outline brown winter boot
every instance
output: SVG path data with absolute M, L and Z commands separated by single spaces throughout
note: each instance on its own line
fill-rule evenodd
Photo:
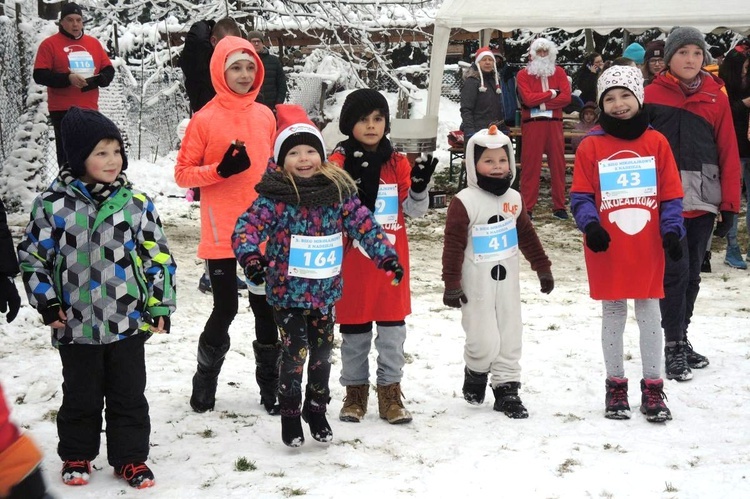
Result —
M 346 422 L 360 422 L 364 417 L 367 411 L 367 407 L 369 395 L 369 384 L 359 385 L 346 386 L 346 394 L 342 409 L 340 410 L 339 419 Z
M 405 409 L 402 400 L 403 395 L 400 386 L 400 382 L 388 385 L 379 385 L 377 388 L 380 418 L 385 419 L 391 424 L 400 424 L 412 422 L 412 417 L 408 410 Z

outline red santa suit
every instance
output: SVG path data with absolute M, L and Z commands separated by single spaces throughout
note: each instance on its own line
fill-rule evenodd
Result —
M 544 49 L 549 50 L 549 62 L 553 64 L 556 51 L 554 44 L 546 39 L 540 38 L 533 42 L 530 51 L 532 62 L 517 74 L 517 88 L 521 104 L 521 115 L 523 143 L 521 154 L 521 170 L 520 188 L 526 209 L 531 212 L 537 203 L 542 160 L 542 155 L 546 154 L 551 174 L 553 210 L 564 210 L 566 201 L 565 188 L 565 169 L 564 142 L 561 110 L 571 102 L 571 89 L 566 73 L 561 67 L 555 66 L 552 74 L 538 74 L 534 65 L 537 50 Z

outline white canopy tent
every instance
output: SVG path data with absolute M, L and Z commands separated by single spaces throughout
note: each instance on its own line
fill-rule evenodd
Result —
M 391 138 L 403 150 L 410 152 L 433 151 L 436 145 L 438 112 L 444 65 L 451 28 L 462 28 L 469 31 L 493 29 L 504 31 L 523 29 L 539 32 L 547 28 L 558 28 L 573 32 L 587 27 L 603 34 L 622 27 L 635 34 L 651 28 L 659 28 L 667 33 L 675 26 L 693 26 L 705 33 L 732 30 L 746 35 L 750 34 L 750 5 L 747 0 L 714 0 L 710 2 L 695 0 L 577 0 L 568 3 L 557 0 L 445 0 L 436 17 L 430 65 L 430 75 L 426 117 L 419 119 L 396 119 L 392 125 Z

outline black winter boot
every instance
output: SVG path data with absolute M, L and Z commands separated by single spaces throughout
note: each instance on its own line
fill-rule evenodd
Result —
M 196 372 L 193 378 L 193 389 L 190 401 L 190 404 L 194 411 L 201 413 L 214 409 L 218 377 L 226 355 L 230 347 L 229 343 L 214 347 L 203 342 L 199 341 L 197 357 L 198 363 Z
M 279 406 L 277 402 L 277 398 L 279 375 L 279 367 L 281 356 L 281 349 L 279 343 L 268 345 L 259 343 L 257 340 L 253 342 L 253 347 L 256 363 L 256 380 L 260 389 L 260 401 L 269 415 L 279 415 Z
M 521 386 L 521 382 L 509 382 L 498 385 L 492 389 L 496 400 L 493 407 L 495 411 L 503 412 L 508 417 L 514 419 L 521 419 L 528 418 L 528 412 L 518 395 L 518 391 Z
M 691 369 L 688 364 L 687 357 L 686 345 L 685 341 L 673 341 L 665 343 L 665 374 L 667 379 L 671 379 L 679 381 L 687 381 L 693 379 L 693 374 Z
M 628 400 L 628 379 L 615 377 L 606 377 L 605 384 L 606 389 L 605 402 L 605 417 L 609 419 L 623 420 L 630 418 L 631 412 Z
M 282 440 L 284 444 L 290 447 L 301 447 L 305 441 L 302 429 L 300 415 L 301 395 L 288 397 L 283 395 L 278 396 L 280 408 L 282 435 Z
M 488 377 L 488 373 L 480 373 L 472 371 L 465 365 L 464 374 L 464 382 L 462 390 L 464 399 L 469 403 L 473 405 L 480 405 L 484 402 Z
M 301 414 L 302 418 L 309 424 L 311 434 L 314 439 L 320 442 L 330 442 L 333 437 L 332 430 L 326 418 L 326 408 L 331 399 L 327 389 L 322 393 L 317 393 L 308 386 L 306 392 L 305 399 Z

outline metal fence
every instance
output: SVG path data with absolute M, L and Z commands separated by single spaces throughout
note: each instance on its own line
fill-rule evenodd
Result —
M 37 187 L 49 184 L 58 171 L 52 126 L 43 127 L 47 111 L 44 97 L 45 89 L 36 85 L 31 78 L 34 56 L 33 49 L 39 30 L 19 29 L 20 20 L 0 16 L 0 174 L 4 169 L 15 167 L 19 161 L 8 162 L 10 156 L 21 157 L 25 154 L 18 149 L 34 147 L 33 173 L 37 178 Z M 130 158 L 153 161 L 157 158 L 178 146 L 177 125 L 189 115 L 189 105 L 183 85 L 183 76 L 180 69 L 169 66 L 153 70 L 148 70 L 123 64 L 121 60 L 115 60 L 116 75 L 110 86 L 100 89 L 99 105 L 101 112 L 114 121 L 122 131 Z M 324 123 L 326 99 L 338 87 L 332 87 L 321 77 L 308 73 L 288 73 L 288 91 L 287 101 L 302 105 L 312 118 L 320 124 Z M 456 102 L 460 101 L 461 69 L 456 65 L 447 67 L 443 77 L 443 95 Z M 395 72 L 395 77 L 409 82 L 411 86 L 426 88 L 428 69 L 424 67 Z M 399 86 L 387 75 L 378 74 L 367 80 L 375 89 L 396 92 Z M 32 127 L 35 131 L 35 139 L 25 141 L 19 139 Z M 37 19 L 29 22 L 42 26 L 45 21 Z

